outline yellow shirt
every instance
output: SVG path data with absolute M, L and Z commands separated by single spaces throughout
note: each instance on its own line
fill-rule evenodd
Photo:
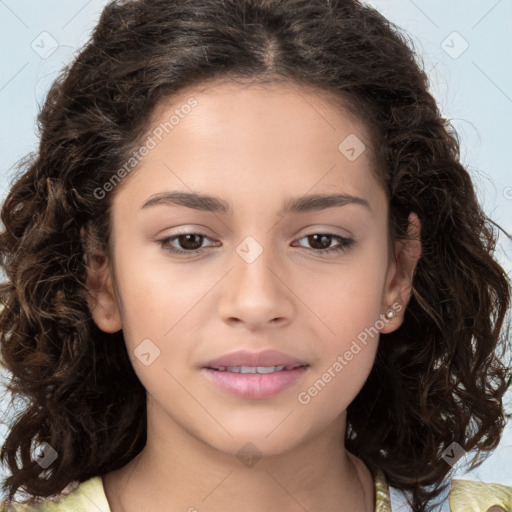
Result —
M 104 490 L 100 475 L 78 484 L 72 484 L 57 497 L 35 500 L 24 504 L 4 501 L 1 505 L 0 512 L 111 512 Z M 499 484 L 493 484 L 464 480 L 453 480 L 450 490 L 449 497 L 450 512 L 487 512 L 492 506 L 501 507 L 502 512 L 512 512 L 512 487 Z M 375 477 L 375 485 L 376 497 L 375 512 L 393 512 L 388 484 L 382 471 L 378 471 Z M 499 508 L 495 512 L 501 512 Z

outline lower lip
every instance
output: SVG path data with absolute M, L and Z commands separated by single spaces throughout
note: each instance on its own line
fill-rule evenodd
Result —
M 299 381 L 308 369 L 308 365 L 290 370 L 285 370 L 264 374 L 244 374 L 226 371 L 220 371 L 207 368 L 203 368 L 205 375 L 215 383 L 223 390 L 238 396 L 249 399 L 262 399 L 269 398 L 278 394 Z

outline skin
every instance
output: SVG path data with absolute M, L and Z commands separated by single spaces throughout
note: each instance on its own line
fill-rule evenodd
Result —
M 248 511 L 334 511 L 368 512 L 375 509 L 374 483 L 366 465 L 345 449 L 346 409 L 363 386 L 374 363 L 379 336 L 375 336 L 307 405 L 300 404 L 296 396 L 311 387 L 365 329 L 375 325 L 392 304 L 401 304 L 401 311 L 379 329 L 383 334 L 399 328 L 410 293 L 413 271 L 421 253 L 419 219 L 411 213 L 408 233 L 416 240 L 390 243 L 388 231 L 388 201 L 384 189 L 372 171 L 368 137 L 363 125 L 310 89 L 283 83 L 264 86 L 214 83 L 203 89 L 190 88 L 159 107 L 152 121 L 155 128 L 193 95 L 199 103 L 141 162 L 114 193 L 112 212 L 112 258 L 98 251 L 90 262 L 87 282 L 91 312 L 97 325 L 107 333 L 122 330 L 133 367 L 147 392 L 148 442 L 143 451 L 125 467 L 102 476 L 112 512 L 145 510 L 208 511 Z M 261 400 L 244 399 L 222 391 L 204 377 L 200 369 L 202 363 L 238 349 L 257 351 L 275 348 L 311 364 L 303 379 L 277 396 Z M 165 191 L 197 192 L 219 197 L 231 204 L 232 214 L 206 212 L 169 204 L 140 208 L 151 195 Z M 353 203 L 317 211 L 276 215 L 285 200 L 307 194 L 337 193 L 363 197 L 369 208 Z M 201 247 L 203 252 L 189 257 L 171 254 L 157 241 L 177 234 L 178 227 L 207 236 L 167 242 L 174 250 Z M 314 242 L 309 235 L 331 233 L 354 239 L 354 243 L 342 252 L 318 255 L 318 249 L 339 246 L 337 238 Z M 160 355 L 147 367 L 134 356 L 134 349 L 148 337 L 160 349 Z M 350 133 L 366 143 L 366 150 L 352 162 L 337 147 Z M 251 264 L 237 254 L 237 246 L 250 235 L 263 251 Z M 253 466 L 244 465 L 236 453 L 249 442 L 256 447 L 261 458 Z

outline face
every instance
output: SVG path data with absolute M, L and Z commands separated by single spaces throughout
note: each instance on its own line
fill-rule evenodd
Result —
M 378 332 L 390 332 L 399 326 L 405 301 L 403 276 L 392 254 L 398 246 L 388 243 L 388 204 L 385 191 L 372 172 L 368 137 L 362 125 L 312 92 L 292 85 L 276 84 L 263 87 L 220 84 L 203 89 L 190 89 L 159 109 L 148 134 L 153 140 L 136 169 L 115 192 L 112 207 L 112 262 L 107 287 L 94 296 L 102 306 L 93 308 L 93 317 L 102 330 L 113 332 L 122 328 L 128 353 L 138 377 L 148 392 L 148 417 L 154 431 L 181 430 L 226 453 L 235 453 L 249 441 L 263 454 L 279 454 L 318 435 L 330 426 L 344 428 L 346 408 L 361 389 L 372 368 L 378 344 Z M 204 368 L 210 361 L 240 350 L 252 352 L 275 350 L 306 365 L 300 370 L 278 369 L 261 376 Z M 200 201 L 175 193 L 206 195 L 217 199 Z M 391 307 L 397 314 L 391 321 L 382 318 Z

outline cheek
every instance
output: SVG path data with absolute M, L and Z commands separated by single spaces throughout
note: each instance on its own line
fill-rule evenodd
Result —
M 334 341 L 319 340 L 323 345 L 322 357 L 312 369 L 310 376 L 304 383 L 299 391 L 297 398 L 298 403 L 304 406 L 310 407 L 309 413 L 323 415 L 327 412 L 333 419 L 349 406 L 364 385 L 373 367 L 378 345 L 378 334 L 370 337 L 364 329 L 360 331 L 354 328 L 353 333 L 347 331 Z
M 372 247 L 370 251 L 360 253 L 345 264 L 337 267 L 335 272 L 307 279 L 302 293 L 317 318 L 315 351 L 318 356 L 318 360 L 310 377 L 301 390 L 304 394 L 301 403 L 306 405 L 310 403 L 319 408 L 328 408 L 330 404 L 336 404 L 336 410 L 340 411 L 347 407 L 363 386 L 373 366 L 379 342 L 379 332 L 383 325 L 381 316 L 382 310 L 381 298 L 386 275 L 386 263 L 378 255 L 377 247 Z
M 193 264 L 184 264 L 168 261 L 161 254 L 156 258 L 157 250 L 145 249 L 139 252 L 132 250 L 129 255 L 118 257 L 116 263 L 116 275 L 119 293 L 122 298 L 122 311 L 123 333 L 128 354 L 135 372 L 143 385 L 149 393 L 156 396 L 163 392 L 167 395 L 182 396 L 183 390 L 177 382 L 184 382 L 189 376 L 190 367 L 198 363 L 196 349 L 198 342 L 204 334 L 207 313 L 211 316 L 215 311 L 216 303 L 212 301 L 211 292 L 223 272 L 217 273 L 207 269 L 200 273 L 197 266 Z M 146 261 L 145 265 L 141 266 L 140 261 Z
M 158 244 L 148 244 L 140 248 L 134 247 L 129 254 L 122 254 L 116 258 L 116 272 L 117 286 L 122 299 L 123 332 L 129 335 L 130 343 L 136 343 L 138 339 L 151 338 L 164 340 L 171 336 L 174 328 L 188 315 L 200 298 L 206 294 L 213 278 L 202 279 L 198 276 L 196 266 L 167 261 L 162 249 L 158 248 Z M 123 246 L 121 237 L 118 242 L 119 247 Z
M 357 253 L 344 260 L 342 264 L 336 265 L 328 272 L 324 271 L 313 274 L 309 273 L 296 283 L 302 282 L 301 286 L 294 287 L 294 291 L 301 296 L 308 307 L 324 325 L 324 332 L 331 341 L 327 345 L 335 347 L 343 340 L 353 338 L 372 325 L 379 319 L 382 312 L 382 299 L 386 277 L 386 262 L 376 255 L 379 251 L 375 250 Z

